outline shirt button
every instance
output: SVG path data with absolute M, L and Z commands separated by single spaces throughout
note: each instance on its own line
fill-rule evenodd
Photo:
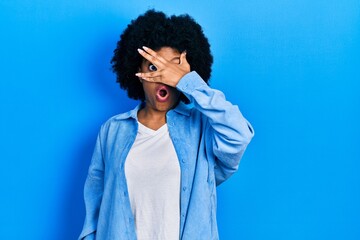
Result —
M 181 188 L 184 190 L 182 191 L 186 191 L 187 188 L 185 187 Z

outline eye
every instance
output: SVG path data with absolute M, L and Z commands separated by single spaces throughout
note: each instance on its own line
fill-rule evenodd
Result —
M 157 71 L 157 69 L 155 65 L 151 64 L 148 66 L 148 69 L 151 71 Z

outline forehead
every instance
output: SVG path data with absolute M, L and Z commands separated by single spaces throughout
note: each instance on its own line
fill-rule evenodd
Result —
M 169 56 L 178 57 L 180 55 L 179 51 L 173 48 L 169 47 L 161 47 L 163 48 L 159 48 L 161 49 L 157 51 L 156 52 L 163 56 Z
M 172 59 L 176 58 L 180 57 L 180 53 L 175 49 L 170 47 L 163 47 L 156 51 L 156 52 L 164 58 L 169 61 L 174 60 Z

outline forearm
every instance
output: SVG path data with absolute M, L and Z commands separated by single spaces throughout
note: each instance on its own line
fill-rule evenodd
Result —
M 229 140 L 240 141 L 247 144 L 253 136 L 253 129 L 249 123 L 242 115 L 237 106 L 232 104 L 226 100 L 224 94 L 220 91 L 210 88 L 201 78 L 196 72 L 191 72 L 183 77 L 179 82 L 177 86 L 178 89 L 185 94 L 198 110 L 208 118 L 210 124 L 214 129 L 218 135 L 225 137 Z
M 196 72 L 191 72 L 183 77 L 178 83 L 177 88 L 193 103 L 195 108 L 205 116 L 209 127 L 205 129 L 206 131 L 206 136 L 212 143 L 210 149 L 216 157 L 217 161 L 217 167 L 216 171 L 219 178 L 219 182 L 221 182 L 230 176 L 234 172 L 236 171 L 241 158 L 246 148 L 254 134 L 253 129 L 249 122 L 243 117 L 237 106 L 232 104 L 226 100 L 224 94 L 220 91 L 210 88 L 201 78 Z

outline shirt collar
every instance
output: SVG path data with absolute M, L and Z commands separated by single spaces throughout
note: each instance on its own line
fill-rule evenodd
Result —
M 190 116 L 190 112 L 192 107 L 192 105 L 188 104 L 186 104 L 183 102 L 181 100 L 174 110 L 175 111 L 178 113 L 179 113 L 186 116 Z
M 117 120 L 123 120 L 125 119 L 132 118 L 136 120 L 137 120 L 137 113 L 142 106 L 142 103 L 139 103 L 135 108 L 127 112 L 116 115 L 115 118 Z
M 120 114 L 115 117 L 117 120 L 121 120 L 131 118 L 137 120 L 137 114 L 140 109 L 145 105 L 143 104 L 145 103 L 141 102 L 133 109 L 127 112 Z M 192 107 L 190 104 L 186 104 L 180 101 L 179 104 L 172 110 L 178 113 L 186 116 L 190 116 L 190 112 Z

